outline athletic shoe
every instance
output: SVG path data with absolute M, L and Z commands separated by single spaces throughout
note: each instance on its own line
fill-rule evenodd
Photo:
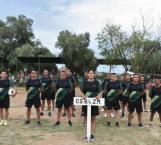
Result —
M 110 122 L 107 122 L 107 126 L 110 127 Z
M 126 126 L 131 127 L 131 123 L 127 123 L 129 124 Z
M 62 115 L 64 118 L 66 115 L 65 111 Z
M 4 124 L 3 122 L 4 126 L 7 126 L 8 125 L 7 120 L 4 120 Z
M 0 122 L 0 126 L 4 124 L 4 121 L 2 119 Z
M 116 125 L 116 128 L 120 127 L 119 122 L 116 122 L 115 127 Z
M 68 123 L 70 127 L 72 127 L 72 123 L 69 119 Z
M 58 121 L 52 126 L 54 127 L 58 127 L 60 124 L 60 122 Z
M 150 126 L 154 125 L 153 124 L 153 122 L 150 122 Z
M 91 134 L 90 140 L 93 141 L 95 141 L 95 138 L 93 134 Z
M 44 116 L 44 113 L 42 112 L 41 111 L 40 116 Z
M 84 137 L 84 138 L 85 143 L 86 142 L 88 141 L 87 136 Z
M 141 128 L 143 128 L 143 127 L 142 123 L 140 123 L 137 125 Z
M 25 125 L 31 124 L 30 123 L 30 121 L 26 120 L 24 124 Z
M 72 113 L 72 117 L 75 117 L 75 115 L 76 114 Z
M 52 116 L 50 111 L 49 113 L 48 111 L 48 116 Z

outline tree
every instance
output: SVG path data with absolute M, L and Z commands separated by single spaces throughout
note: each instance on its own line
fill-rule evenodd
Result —
M 11 69 L 16 67 L 16 57 L 19 56 L 31 56 L 35 57 L 40 56 L 53 56 L 53 55 L 49 50 L 49 49 L 43 46 L 39 40 L 35 40 L 35 38 L 32 27 L 33 23 L 33 20 L 23 15 L 19 15 L 18 17 L 12 16 L 6 18 L 6 21 L 4 21 L 0 20 L 0 57 L 2 58 L 2 62 L 4 59 L 8 60 L 8 67 Z M 21 65 L 23 64 L 18 64 Z
M 161 50 L 161 47 L 160 42 L 158 38 L 154 37 L 154 32 L 152 33 L 149 31 L 152 29 L 152 25 L 150 21 L 145 19 L 142 15 L 142 29 L 136 29 L 133 25 L 132 28 L 133 31 L 132 32 L 130 36 L 129 34 L 129 47 L 131 51 L 131 61 L 132 65 L 131 69 L 136 72 L 143 73 L 152 73 L 154 72 L 152 65 L 152 63 L 154 67 L 157 64 L 158 64 L 159 67 L 159 63 L 157 63 L 156 64 L 156 59 L 158 59 L 156 52 L 159 54 Z M 158 68 L 157 69 L 156 67 L 155 72 L 158 72 Z M 154 60 L 154 56 L 156 55 L 156 57 Z
M 19 47 L 20 47 L 25 44 L 28 43 L 32 44 L 33 42 L 34 35 L 32 29 L 32 25 L 33 21 L 25 16 L 24 15 L 20 15 L 17 17 L 13 17 L 15 16 L 9 17 L 8 16 L 6 22 L 0 20 L 0 55 L 2 59 L 6 59 L 9 60 L 9 66 L 7 67 L 11 67 L 15 65 L 14 60 L 16 56 L 15 57 L 16 48 Z
M 88 48 L 90 41 L 90 37 L 89 33 L 79 34 L 72 33 L 66 30 L 67 31 L 61 31 L 59 34 L 58 39 L 56 43 L 56 47 L 60 48 L 62 51 L 60 55 L 61 56 L 62 56 L 65 61 L 67 67 L 73 72 L 77 73 L 81 75 L 83 74 L 82 70 L 86 68 L 92 67 L 90 68 L 96 68 L 96 63 L 97 65 L 96 59 L 94 56 L 94 52 L 90 49 Z
M 98 41 L 98 47 L 101 51 L 101 55 L 110 62 L 114 61 L 115 60 L 121 60 L 126 63 L 122 63 L 123 66 L 126 71 L 130 68 L 129 67 L 127 63 L 125 62 L 127 62 L 129 58 L 129 54 L 128 39 L 126 32 L 122 31 L 121 27 L 120 25 L 108 24 L 103 28 L 102 32 L 98 33 L 97 38 L 96 38 Z

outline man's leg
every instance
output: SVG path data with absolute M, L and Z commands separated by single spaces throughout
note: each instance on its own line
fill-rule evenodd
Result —
M 41 116 L 45 115 L 44 114 L 45 103 L 45 99 L 42 100 L 41 109 Z
M 92 116 L 91 119 L 91 141 L 94 141 L 95 139 L 94 134 L 96 130 L 96 116 Z
M 133 112 L 129 112 L 128 117 L 128 125 L 130 128 L 131 124 L 131 123 Z
M 38 107 L 37 109 L 36 107 L 37 117 L 37 122 L 40 122 L 40 107 Z
M 4 121 L 4 119 L 3 108 L 0 108 L 0 119 L 1 117 L 0 125 L 3 125 Z
M 111 114 L 112 110 L 107 109 L 107 126 L 111 126 L 110 125 Z
M 151 111 L 150 118 L 150 125 L 154 124 L 153 123 L 154 115 L 156 113 L 152 112 Z
M 62 109 L 63 108 L 58 108 L 57 117 L 57 122 L 60 122 L 61 115 Z
M 116 122 L 116 127 L 119 127 L 119 111 L 117 110 L 113 111 L 115 112 Z
M 31 108 L 27 108 L 27 121 L 30 121 L 31 112 Z
M 66 109 L 68 118 L 68 122 L 70 126 L 72 126 L 71 117 L 71 108 L 69 107 L 67 108 Z
M 136 113 L 138 114 L 138 117 L 139 127 L 142 127 L 142 113 L 140 112 Z
M 5 108 L 5 115 L 4 119 L 5 117 L 4 121 L 4 125 L 7 126 L 7 122 L 9 114 L 9 109 L 7 108 Z
M 51 100 L 47 100 L 48 108 L 48 115 L 51 116 Z

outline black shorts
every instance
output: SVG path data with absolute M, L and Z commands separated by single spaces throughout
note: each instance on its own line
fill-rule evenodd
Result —
M 4 108 L 8 109 L 10 106 L 10 100 L 9 96 L 7 97 L 3 98 L 5 99 L 0 100 L 0 108 Z
M 95 116 L 99 115 L 99 111 L 98 106 L 92 106 L 91 109 L 91 116 Z M 82 111 L 84 116 L 87 116 L 87 106 L 82 106 Z
M 56 107 L 60 109 L 64 106 L 66 108 L 72 107 L 71 106 L 72 104 L 71 99 L 71 95 L 69 94 L 67 95 L 66 95 L 64 99 L 60 101 L 57 101 L 56 99 Z
M 52 94 L 49 90 L 48 92 L 42 92 L 41 96 L 41 100 L 43 100 L 47 99 L 48 101 L 52 100 Z
M 146 102 L 147 101 L 146 97 L 146 93 L 142 95 L 143 102 Z
M 122 104 L 126 105 L 128 103 L 129 99 L 129 97 L 127 96 L 122 95 L 121 100 L 119 100 L 123 103 Z
M 155 109 L 157 110 L 153 110 L 151 109 L 149 110 L 153 113 L 159 112 L 157 113 L 161 114 L 161 105 L 160 105 Z M 151 107 L 150 106 L 150 108 L 151 108 Z
M 142 102 L 141 98 L 140 100 L 133 102 L 135 101 L 129 101 L 128 107 L 128 111 L 133 113 L 135 110 L 136 108 L 136 112 L 139 113 L 143 112 Z
M 31 99 L 27 99 L 26 101 L 26 105 L 24 105 L 28 108 L 32 108 L 33 104 L 35 108 L 39 108 L 41 105 L 40 97 L 38 96 L 36 96 Z
M 55 92 L 51 92 L 51 100 L 55 100 Z
M 108 101 L 106 98 L 105 103 L 106 106 L 104 107 L 109 110 L 115 109 L 113 110 L 119 110 L 120 108 L 119 100 L 112 101 Z

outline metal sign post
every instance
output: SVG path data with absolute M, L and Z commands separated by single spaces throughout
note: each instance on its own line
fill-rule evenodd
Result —
M 84 99 L 80 97 L 74 97 L 74 105 L 79 105 L 83 106 L 81 105 L 87 106 L 87 128 L 86 126 L 87 130 L 87 138 L 88 142 L 90 141 L 91 133 L 91 106 L 103 106 L 105 105 L 105 101 L 104 98 L 97 99 L 95 98 L 88 98 Z

